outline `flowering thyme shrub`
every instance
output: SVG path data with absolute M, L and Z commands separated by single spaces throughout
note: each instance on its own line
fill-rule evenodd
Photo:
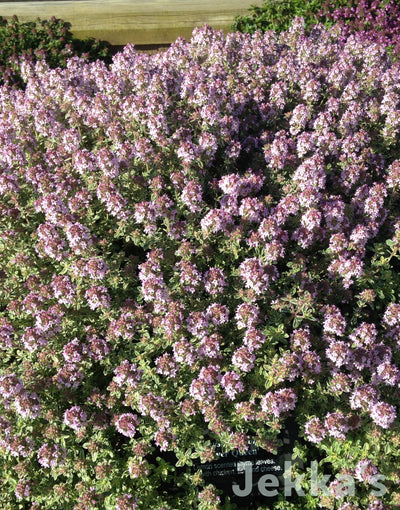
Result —
M 389 47 L 392 55 L 397 58 L 400 56 L 400 26 L 399 22 L 400 8 L 399 2 L 395 0 L 388 1 L 368 0 L 347 2 L 345 6 L 338 6 L 337 3 L 328 0 L 323 5 L 319 14 L 321 21 L 339 23 L 343 29 L 343 37 L 347 36 L 354 31 L 358 32 L 368 39 L 374 42 L 379 42 Z
M 299 434 L 293 454 L 304 462 L 293 468 L 309 474 L 311 461 L 317 461 L 331 473 L 352 476 L 356 485 L 353 496 L 332 481 L 329 494 L 309 495 L 307 475 L 303 480 L 304 497 L 286 501 L 280 493 L 273 508 L 391 508 L 398 499 L 400 433 L 398 427 L 400 323 L 399 268 L 400 228 L 399 203 L 400 178 L 399 137 L 400 64 L 391 62 L 383 46 L 352 36 L 344 42 L 339 28 L 316 27 L 307 36 L 301 19 L 296 19 L 289 32 L 224 35 L 207 27 L 196 29 L 190 42 L 179 39 L 163 54 L 147 56 L 128 46 L 114 58 L 109 70 L 102 62 L 87 63 L 78 58 L 69 59 L 66 69 L 50 70 L 44 61 L 21 66 L 27 90 L 0 89 L 1 170 L 0 375 L 0 459 L 3 484 L 0 500 L 3 509 L 153 509 L 222 508 L 224 498 L 189 466 L 214 459 L 216 441 L 226 450 L 246 450 L 250 435 L 260 447 L 273 452 L 289 417 L 298 424 Z M 371 496 L 373 476 L 385 476 L 386 495 Z
M 72 56 L 84 56 L 91 60 L 101 59 L 108 60 L 110 46 L 107 42 L 88 38 L 81 40 L 74 37 L 70 31 L 71 25 L 64 21 L 53 17 L 47 20 L 38 20 L 34 22 L 20 22 L 16 15 L 9 22 L 0 16 L 0 83 L 6 83 L 21 86 L 20 61 L 21 56 L 35 60 L 45 60 L 52 67 L 65 67 L 68 58 Z
M 275 30 L 279 32 L 287 29 L 296 15 L 304 17 L 307 29 L 319 22 L 328 27 L 338 22 L 341 26 L 343 38 L 347 38 L 351 33 L 358 32 L 372 42 L 380 42 L 388 47 L 391 55 L 398 59 L 400 52 L 400 26 L 399 22 L 400 8 L 399 2 L 395 0 L 365 0 L 361 1 L 345 0 L 314 0 L 310 2 L 305 2 L 297 0 L 290 0 L 289 2 L 275 1 L 268 1 L 261 7 L 253 6 L 248 15 L 237 17 L 232 28 L 245 33 L 253 33 L 257 30 Z

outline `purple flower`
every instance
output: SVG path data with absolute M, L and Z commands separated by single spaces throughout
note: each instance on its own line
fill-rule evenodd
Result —
M 283 110 L 285 106 L 288 89 L 287 82 L 281 81 L 274 83 L 271 87 L 269 96 L 270 100 L 274 107 L 280 110 Z
M 370 352 L 370 356 L 371 364 L 376 367 L 382 363 L 390 363 L 392 358 L 392 352 L 391 348 L 387 345 L 383 343 L 378 343 L 373 346 Z
M 393 189 L 398 191 L 400 187 L 400 160 L 396 160 L 388 167 L 387 171 L 386 184 L 388 189 Z
M 340 311 L 336 306 L 332 305 L 327 307 L 325 311 L 324 317 L 324 321 L 323 326 L 325 334 L 331 334 L 339 336 L 343 336 L 346 326 L 346 322 Z
M 79 255 L 87 251 L 89 247 L 93 245 L 93 240 L 89 230 L 87 227 L 77 222 L 75 223 L 70 223 L 66 228 L 66 235 L 69 242 L 70 246 L 75 253 Z
M 370 406 L 377 402 L 380 397 L 380 393 L 379 389 L 372 385 L 368 384 L 364 384 L 355 388 L 350 398 L 350 405 L 352 409 L 359 409 L 366 410 L 370 409 Z
M 200 223 L 202 231 L 206 234 L 210 232 L 215 234 L 219 232 L 225 232 L 229 226 L 231 226 L 234 221 L 231 214 L 227 211 L 222 209 L 211 209 L 203 218 Z
M 386 325 L 391 326 L 396 326 L 400 325 L 400 304 L 392 303 L 390 304 L 389 304 L 385 312 L 383 317 L 383 321 Z
M 124 495 L 117 497 L 116 502 L 115 510 L 133 510 L 137 508 L 137 499 L 135 498 L 130 494 L 124 494 Z M 142 473 L 145 474 L 147 473 Z
M 191 366 L 195 363 L 197 357 L 193 347 L 185 338 L 180 338 L 182 339 L 174 343 L 173 348 L 173 353 L 174 351 L 173 357 L 176 362 L 180 363 L 184 363 Z M 207 337 L 203 337 L 204 342 Z
M 202 191 L 202 187 L 195 181 L 189 181 L 184 188 L 181 195 L 181 200 L 188 208 L 192 213 L 196 213 L 200 211 L 203 203 Z
M 308 102 L 317 102 L 320 96 L 321 84 L 317 79 L 312 78 L 308 81 L 307 82 L 302 89 L 302 91 L 303 99 Z
M 132 387 L 136 387 L 139 382 L 141 381 L 142 371 L 137 368 L 136 364 L 132 363 L 125 359 L 114 371 L 114 376 L 113 381 L 120 387 L 125 384 Z
M 140 478 L 138 477 L 142 476 L 147 476 L 149 473 L 149 464 L 147 460 L 138 458 L 133 458 L 128 465 L 128 471 L 132 479 Z M 122 506 L 123 510 L 132 508 L 136 508 L 136 506 L 129 506 L 127 507 L 123 507 Z M 130 498 L 129 500 L 130 504 L 132 504 Z
M 381 383 L 393 386 L 397 385 L 400 379 L 400 372 L 396 365 L 394 365 L 388 362 L 384 362 L 379 364 L 376 368 L 375 372 L 372 379 L 374 383 Z
M 13 341 L 14 333 L 14 329 L 11 322 L 1 317 L 0 322 L 0 349 L 7 349 L 13 347 L 14 343 Z
M 126 414 L 117 415 L 115 418 L 115 426 L 118 431 L 122 434 L 127 437 L 133 437 L 136 432 L 136 427 L 139 425 L 138 416 L 130 413 L 124 413 Z
M 275 358 L 272 362 L 270 372 L 273 379 L 279 382 L 287 381 L 291 381 L 295 380 L 299 376 L 303 369 L 303 362 L 302 358 L 299 354 L 286 351 L 279 358 Z
M 143 223 L 144 225 L 144 231 L 148 234 L 153 234 L 156 230 L 156 221 L 157 217 L 155 208 L 153 203 L 144 201 L 135 205 L 135 209 L 134 216 L 136 222 L 140 224 Z
M 375 324 L 368 324 L 363 322 L 353 333 L 349 335 L 349 339 L 352 340 L 353 344 L 357 347 L 364 347 L 368 348 L 374 345 L 378 334 Z
M 73 303 L 76 292 L 76 285 L 72 283 L 68 276 L 58 276 L 54 275 L 51 284 L 54 293 L 54 297 L 58 300 L 59 303 L 67 305 L 71 305 Z
M 0 424 L 3 427 L 1 435 L 5 438 L 0 440 L 0 446 L 9 452 L 12 456 L 17 458 L 21 457 L 25 458 L 30 457 L 35 446 L 35 442 L 29 437 L 20 436 L 15 434 L 8 421 L 2 420 Z
M 322 214 L 316 209 L 310 209 L 304 213 L 301 218 L 301 225 L 307 230 L 311 231 L 317 229 L 320 225 L 322 217 Z
M 246 197 L 253 193 L 256 193 L 260 191 L 264 183 L 265 177 L 261 172 L 256 172 L 248 168 L 244 175 L 240 176 L 236 174 L 231 174 L 223 176 L 218 182 L 218 184 L 221 190 L 228 195 L 236 197 Z
M 324 200 L 322 207 L 327 228 L 331 231 L 336 232 L 341 231 L 345 231 L 349 224 L 349 221 L 345 215 L 345 204 L 340 196 L 330 196 L 329 198 Z
M 19 394 L 24 392 L 24 387 L 22 381 L 13 373 L 0 376 L 0 394 L 3 399 L 7 399 L 12 398 Z
M 296 170 L 293 175 L 292 179 L 297 185 L 300 191 L 302 191 L 309 187 L 315 188 L 317 190 L 323 189 L 325 185 L 326 179 L 326 175 L 324 169 L 323 160 L 320 155 L 312 156 L 303 162 Z
M 5 173 L 4 173 L 0 175 L 0 195 L 11 194 L 18 193 L 20 189 L 18 182 L 15 176 Z
M 351 352 L 349 346 L 343 341 L 332 341 L 326 351 L 326 356 L 335 366 L 340 367 L 348 362 Z
M 392 425 L 396 417 L 396 412 L 395 407 L 385 402 L 376 402 L 369 406 L 370 415 L 373 421 L 382 428 L 387 429 Z
M 80 370 L 78 365 L 74 363 L 67 362 L 59 369 L 54 378 L 56 382 L 58 388 L 70 388 L 75 389 L 79 387 L 82 383 L 85 377 L 85 375 L 82 370 Z
M 208 507 L 218 507 L 221 500 L 220 496 L 217 495 L 216 490 L 214 486 L 210 484 L 208 486 L 198 493 L 198 497 L 199 501 Z
M 294 330 L 290 337 L 291 346 L 293 350 L 297 352 L 307 351 L 311 348 L 310 333 L 309 328 L 301 328 Z
M 35 322 L 35 326 L 34 330 L 36 331 L 44 337 L 49 337 L 61 331 L 61 326 L 62 318 L 65 313 L 59 305 L 56 305 L 44 311 L 39 311 L 36 315 Z
M 37 453 L 38 461 L 40 465 L 46 468 L 50 467 L 50 468 L 54 467 L 63 463 L 65 459 L 67 454 L 66 450 L 59 447 L 59 445 L 55 444 L 44 443 L 39 449 Z
M 36 250 L 40 257 L 44 255 L 56 260 L 61 261 L 66 255 L 66 242 L 62 239 L 55 226 L 48 223 L 46 223 L 38 226 L 37 232 L 39 240 L 36 247 Z
M 85 293 L 85 298 L 87 299 L 90 309 L 93 310 L 100 308 L 101 309 L 106 308 L 110 308 L 111 303 L 111 299 L 107 290 L 104 286 L 91 286 Z
M 163 397 L 155 395 L 151 392 L 139 398 L 139 409 L 143 416 L 150 416 L 154 420 L 155 420 L 160 428 L 170 427 L 170 422 L 168 418 L 173 402 L 168 400 Z
M 66 361 L 72 363 L 76 363 L 82 360 L 82 355 L 85 349 L 81 343 L 77 338 L 75 338 L 63 347 L 63 356 Z
M 35 203 L 35 208 L 37 212 L 44 212 L 46 216 L 46 221 L 54 225 L 60 226 L 64 226 L 67 218 L 70 218 L 70 214 L 68 208 L 62 199 L 55 193 L 49 193 L 44 196 L 39 198 Z
M 103 279 L 108 269 L 108 267 L 104 260 L 99 258 L 93 257 L 95 258 L 90 258 L 87 263 L 85 269 L 87 274 L 93 279 L 99 280 Z
M 326 432 L 325 428 L 323 424 L 318 417 L 316 417 L 309 420 L 305 425 L 305 435 L 308 440 L 314 443 L 318 443 L 322 441 L 326 436 Z
M 89 339 L 88 350 L 88 354 L 96 360 L 101 360 L 107 357 L 110 352 L 110 348 L 105 340 L 99 338 L 93 337 Z
M 329 273 L 333 276 L 333 275 L 337 275 L 343 278 L 343 285 L 346 290 L 354 283 L 354 276 L 357 280 L 362 276 L 363 272 L 363 268 L 364 264 L 357 256 L 347 258 L 347 257 L 340 256 L 332 262 L 328 268 Z
M 249 348 L 244 346 L 237 349 L 234 353 L 232 357 L 232 363 L 235 367 L 244 372 L 250 372 L 254 366 L 255 356 Z
M 289 121 L 290 126 L 289 130 L 291 135 L 296 135 L 304 130 L 310 117 L 310 110 L 307 106 L 303 104 L 299 104 L 292 110 L 291 114 L 290 123 Z
M 168 353 L 164 353 L 163 355 L 155 359 L 156 371 L 157 373 L 174 378 L 177 376 L 178 368 L 172 356 Z
M 250 421 L 254 419 L 255 415 L 255 408 L 254 403 L 244 401 L 246 402 L 239 402 L 235 404 L 235 408 L 240 417 L 244 419 L 246 421 Z
M 223 176 L 219 181 L 218 184 L 220 188 L 225 194 L 229 195 L 238 196 L 241 180 L 240 176 L 237 174 L 231 174 Z
M 359 250 L 363 249 L 370 238 L 371 237 L 371 233 L 368 227 L 361 225 L 356 225 L 352 231 L 350 235 L 350 240 L 356 248 L 361 249 Z
M 238 213 L 245 221 L 257 223 L 260 222 L 263 216 L 266 212 L 266 208 L 263 202 L 256 198 L 251 197 L 247 197 L 242 199 L 239 207 Z
M 377 467 L 368 459 L 363 459 L 359 461 L 355 469 L 355 475 L 357 479 L 361 482 L 373 483 L 375 481 L 375 477 L 379 474 Z
M 295 144 L 293 140 L 287 137 L 287 133 L 283 130 L 275 133 L 275 138 L 270 146 L 265 146 L 264 150 L 265 160 L 272 167 L 281 170 L 287 165 L 294 163 L 296 159 L 294 155 L 295 149 Z
M 191 312 L 188 317 L 186 322 L 187 322 L 186 326 L 188 331 L 193 335 L 199 338 L 203 338 L 208 334 L 210 329 L 211 323 L 209 315 L 205 312 L 206 311 L 202 312 Z
M 309 352 L 305 352 L 302 356 L 302 364 L 301 362 L 302 368 L 304 374 L 314 375 L 322 373 L 322 365 L 320 357 L 316 352 L 311 351 Z M 313 379 L 309 377 L 309 382 L 312 383 Z
M 14 401 L 15 408 L 18 414 L 23 418 L 36 419 L 41 413 L 42 407 L 40 403 L 40 399 L 36 393 L 21 392 L 15 396 Z
M 272 240 L 277 238 L 282 231 L 279 227 L 277 220 L 272 216 L 263 219 L 258 229 L 258 232 L 263 240 Z
M 206 311 L 207 315 L 211 318 L 211 322 L 215 325 L 221 325 L 227 323 L 229 319 L 229 311 L 226 305 L 222 305 L 218 303 L 213 303 L 208 307 Z
M 350 392 L 351 388 L 351 380 L 350 376 L 344 373 L 340 372 L 334 372 L 331 380 L 329 383 L 329 388 L 334 395 L 339 395 L 345 392 Z
M 220 335 L 214 333 L 208 336 L 203 337 L 200 344 L 201 346 L 199 350 L 198 349 L 198 354 L 199 358 L 205 357 L 219 359 L 221 356 L 221 341 L 222 339 Z
M 332 413 L 328 413 L 324 421 L 324 426 L 330 436 L 340 439 L 345 439 L 348 431 L 349 427 L 348 421 L 345 415 L 341 412 L 336 412 Z
M 77 173 L 83 174 L 87 172 L 87 171 L 92 172 L 95 170 L 95 155 L 86 149 L 84 147 L 83 149 L 79 149 L 75 152 L 74 157 L 74 168 L 79 172 Z
M 223 270 L 216 267 L 212 267 L 205 273 L 204 278 L 205 289 L 209 294 L 214 295 L 221 294 L 228 285 Z
M 260 331 L 253 327 L 246 330 L 243 341 L 244 345 L 248 348 L 249 352 L 253 352 L 261 347 L 265 343 L 266 339 L 264 335 Z
M 29 498 L 33 486 L 33 482 L 25 479 L 20 479 L 17 484 L 15 488 L 15 495 L 17 500 L 20 501 Z
M 201 402 L 210 403 L 213 399 L 215 395 L 215 390 L 214 385 L 200 377 L 193 380 L 190 385 L 189 389 L 189 393 L 192 398 Z
M 278 418 L 283 414 L 285 414 L 294 409 L 296 404 L 297 398 L 296 392 L 290 388 L 283 388 L 285 389 L 278 390 L 274 392 L 269 392 L 261 398 L 261 407 L 263 411 L 274 416 Z
M 176 268 L 180 270 L 180 284 L 182 285 L 185 292 L 195 293 L 201 281 L 202 277 L 195 264 L 193 264 L 185 260 L 182 260 L 176 264 Z
M 88 422 L 87 417 L 87 413 L 79 406 L 73 406 L 64 412 L 63 420 L 66 425 L 70 427 L 76 431 L 80 430 L 86 426 Z
M 238 329 L 248 329 L 257 325 L 259 321 L 260 310 L 258 306 L 259 305 L 247 303 L 242 303 L 237 307 L 235 317 Z
M 375 221 L 380 215 L 380 221 L 385 218 L 387 213 L 383 207 L 385 198 L 387 197 L 387 191 L 383 183 L 378 184 L 374 184 L 369 191 L 368 196 L 364 203 L 364 211 L 365 215 Z
M 240 265 L 239 269 L 239 273 L 243 280 L 245 284 L 246 288 L 252 289 L 258 296 L 267 290 L 271 280 L 276 280 L 276 274 L 268 274 L 265 269 L 260 260 L 256 258 L 250 258 L 243 261 Z
M 221 380 L 221 385 L 225 392 L 225 393 L 230 400 L 234 400 L 237 394 L 244 391 L 244 386 L 240 379 L 240 375 L 235 372 L 232 371 L 225 373 Z
M 173 433 L 169 431 L 164 429 L 160 429 L 154 434 L 154 438 L 155 444 L 159 447 L 161 451 L 166 451 L 171 444 L 176 438 L 176 437 Z
M 102 173 L 108 177 L 113 178 L 117 177 L 120 170 L 120 166 L 119 161 L 115 154 L 106 147 L 101 147 L 103 148 L 99 149 L 96 155 L 96 161 L 98 166 Z

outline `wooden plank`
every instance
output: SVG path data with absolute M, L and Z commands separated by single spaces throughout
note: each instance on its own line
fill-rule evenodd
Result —
M 83 38 L 89 36 L 109 41 L 112 45 L 123 45 L 129 42 L 138 45 L 161 44 L 168 44 L 172 42 L 179 36 L 189 39 L 195 26 L 202 26 L 206 23 L 216 29 L 222 29 L 226 33 L 230 28 L 236 15 L 246 14 L 251 5 L 262 5 L 264 0 L 101 0 L 64 0 L 6 1 L 0 0 L 0 15 L 7 19 L 11 18 L 15 13 L 20 21 L 32 21 L 38 18 L 47 19 L 53 16 L 69 22 L 72 26 L 71 31 L 76 37 Z

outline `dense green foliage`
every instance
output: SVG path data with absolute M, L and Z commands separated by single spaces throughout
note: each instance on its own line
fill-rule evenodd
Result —
M 93 61 L 99 58 L 108 60 L 110 52 L 110 46 L 108 42 L 87 38 L 83 40 L 75 38 L 70 31 L 71 25 L 67 22 L 53 17 L 48 20 L 39 20 L 28 22 L 20 22 L 16 15 L 9 21 L 0 16 L 0 84 L 5 83 L 17 85 L 21 85 L 20 68 L 20 57 L 30 58 L 36 61 L 45 59 L 51 68 L 64 67 L 71 56 L 81 56 Z
M 312 0 L 308 1 L 300 0 L 291 0 L 287 1 L 275 0 L 267 0 L 261 7 L 257 6 L 252 6 L 248 15 L 236 17 L 233 29 L 244 33 L 253 33 L 257 30 L 265 31 L 270 30 L 281 32 L 288 29 L 294 17 L 299 16 L 304 17 L 307 27 L 320 21 L 318 15 L 325 2 L 322 0 Z M 341 0 L 334 3 L 338 6 L 345 6 L 348 2 Z

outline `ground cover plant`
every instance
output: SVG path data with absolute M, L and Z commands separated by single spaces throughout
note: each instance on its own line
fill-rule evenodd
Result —
M 400 4 L 397 0 L 385 1 L 380 1 L 376 0 L 372 1 L 363 0 L 362 2 L 352 1 L 346 3 L 346 5 L 338 5 L 334 2 L 329 1 L 324 3 L 322 8 L 318 15 L 321 21 L 325 23 L 339 23 L 343 29 L 343 38 L 355 31 L 358 32 L 371 41 L 378 41 L 387 46 L 391 55 L 398 59 L 400 55 L 400 27 L 399 23 L 400 9 Z
M 317 23 L 323 23 L 326 27 L 335 24 L 340 24 L 343 30 L 343 37 L 346 38 L 350 33 L 358 32 L 371 41 L 380 42 L 386 45 L 391 55 L 398 59 L 400 52 L 400 27 L 399 23 L 400 5 L 397 0 L 364 0 L 360 1 L 348 0 L 314 0 L 310 2 L 304 2 L 300 0 L 291 0 L 287 2 L 271 0 L 265 2 L 261 7 L 253 6 L 247 15 L 236 17 L 232 29 L 247 33 L 253 33 L 257 30 L 273 30 L 280 32 L 288 29 L 294 17 L 299 16 L 304 17 L 306 26 L 308 29 Z
M 45 61 L 20 63 L 25 90 L 0 87 L 0 229 L 1 268 L 0 273 L 0 466 L 2 474 L 1 508 L 32 510 L 236 508 L 191 466 L 214 459 L 216 441 L 226 450 L 246 450 L 250 438 L 265 450 L 275 451 L 288 417 L 300 428 L 292 455 L 303 462 L 293 463 L 292 474 L 304 474 L 299 483 L 304 493 L 287 499 L 283 493 L 255 508 L 296 509 L 389 509 L 399 503 L 399 371 L 400 327 L 399 264 L 400 230 L 399 201 L 400 179 L 399 140 L 400 64 L 390 60 L 384 45 L 354 34 L 345 39 L 341 28 L 317 26 L 308 33 L 298 17 L 286 33 L 227 34 L 207 28 L 196 29 L 190 42 L 179 39 L 164 53 L 151 56 L 137 53 L 130 44 L 113 58 L 112 66 L 72 57 L 63 69 L 51 69 Z M 324 491 L 310 492 L 311 463 L 316 461 L 324 473 L 334 475 Z M 379 479 L 385 490 L 373 491 Z
M 65 67 L 68 57 L 79 56 L 92 60 L 101 59 L 110 62 L 110 45 L 105 41 L 97 40 L 93 38 L 79 39 L 73 36 L 70 30 L 71 26 L 68 22 L 53 17 L 47 20 L 38 19 L 31 22 L 19 22 L 17 15 L 8 21 L 0 16 L 0 84 L 6 83 L 18 86 L 23 86 L 20 73 L 20 61 L 21 57 L 30 59 L 34 61 L 46 59 L 47 64 L 52 68 Z

